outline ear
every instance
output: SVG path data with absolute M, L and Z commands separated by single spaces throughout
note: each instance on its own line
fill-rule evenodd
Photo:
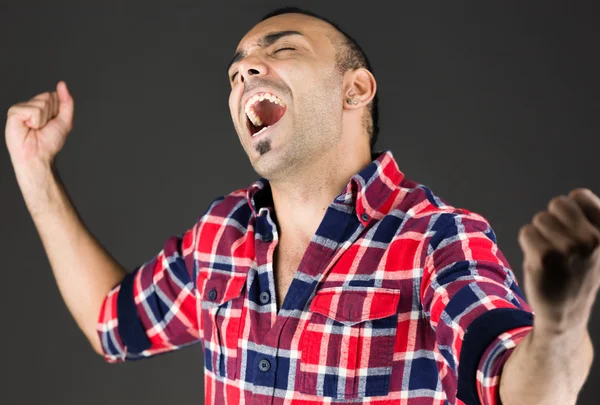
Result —
M 344 93 L 343 105 L 345 109 L 357 109 L 369 104 L 374 97 L 376 92 L 376 81 L 372 73 L 368 70 L 364 68 L 357 68 L 359 69 L 347 71 L 344 76 Z

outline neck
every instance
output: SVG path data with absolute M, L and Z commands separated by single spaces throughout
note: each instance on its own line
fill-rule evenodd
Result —
M 368 147 L 353 147 L 343 147 L 333 148 L 294 173 L 293 178 L 281 179 L 270 182 L 275 210 L 282 240 L 295 241 L 302 244 L 307 244 L 315 233 L 324 216 L 327 209 L 332 202 L 343 190 L 352 176 L 364 169 L 371 161 L 371 154 Z

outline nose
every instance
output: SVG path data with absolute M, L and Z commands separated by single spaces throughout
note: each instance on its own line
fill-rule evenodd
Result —
M 259 77 L 267 75 L 267 66 L 259 57 L 252 55 L 253 56 L 248 56 L 239 62 L 239 73 L 241 77 L 243 83 L 251 77 Z

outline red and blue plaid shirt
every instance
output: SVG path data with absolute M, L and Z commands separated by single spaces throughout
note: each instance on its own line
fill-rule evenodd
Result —
M 378 155 L 364 170 L 353 176 L 341 194 L 332 202 L 303 257 L 281 307 L 277 308 L 273 256 L 279 237 L 269 183 L 263 179 L 246 188 L 215 200 L 189 231 L 166 240 L 163 251 L 130 274 L 106 296 L 99 318 L 98 330 L 107 362 L 141 359 L 199 342 L 204 346 L 205 404 L 310 405 L 326 402 L 424 405 L 435 404 L 499 404 L 498 384 L 502 366 L 514 348 L 532 328 L 533 315 L 487 221 L 476 213 L 450 206 L 427 187 L 404 177 L 390 151 Z

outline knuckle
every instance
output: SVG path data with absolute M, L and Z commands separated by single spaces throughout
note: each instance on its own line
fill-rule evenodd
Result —
M 588 194 L 593 192 L 588 188 L 576 188 L 572 190 L 571 190 L 568 195 L 571 198 L 581 198 L 585 196 L 586 195 L 590 195 Z
M 519 240 L 524 240 L 528 238 L 534 229 L 533 225 L 529 224 L 525 224 L 527 225 L 522 226 L 519 230 L 518 236 Z
M 18 112 L 16 111 L 23 107 L 23 103 L 16 103 L 9 107 L 7 114 L 14 114 Z
M 543 224 L 548 218 L 548 213 L 544 211 L 543 211 L 536 213 L 533 217 L 532 221 L 533 225 L 538 226 Z
M 561 195 L 553 198 L 549 201 L 548 205 L 548 209 L 551 211 L 557 211 L 562 209 L 567 203 L 568 197 L 564 196 L 565 195 Z
M 519 230 L 519 235 L 526 235 L 528 233 L 531 226 L 531 224 L 528 224 L 521 226 Z

